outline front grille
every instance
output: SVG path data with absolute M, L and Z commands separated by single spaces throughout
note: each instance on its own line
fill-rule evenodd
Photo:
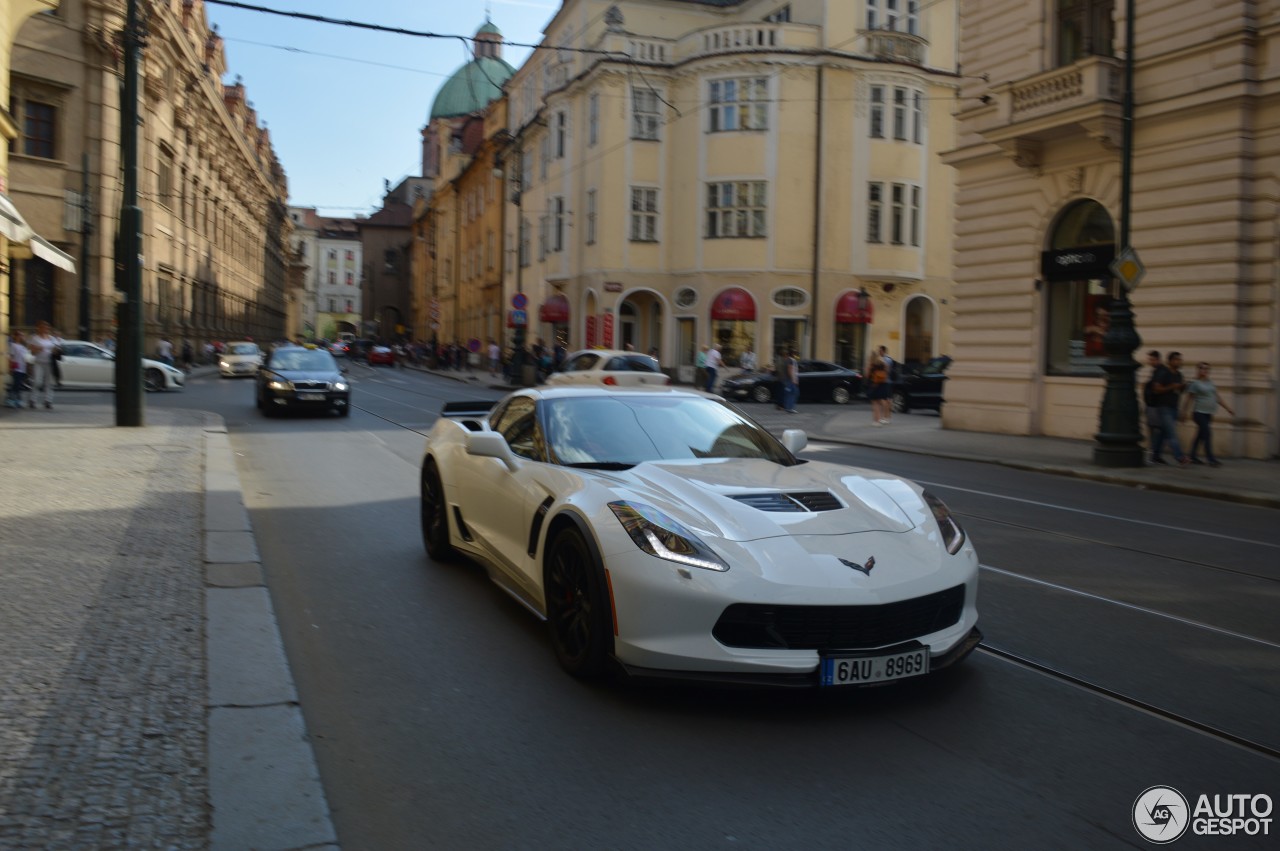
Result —
M 819 492 L 798 492 L 794 493 L 774 492 L 733 495 L 732 498 L 761 511 L 789 513 L 810 511 L 811 512 L 837 510 L 844 507 L 831 492 L 821 491 Z
M 926 596 L 882 605 L 856 606 L 799 606 L 751 604 L 732 604 L 724 611 L 713 630 L 714 637 L 724 645 L 743 648 L 776 648 L 830 650 L 871 648 L 895 644 L 930 634 L 954 625 L 960 620 L 964 602 L 964 585 Z
M 329 388 L 329 383 L 325 381 L 309 380 L 292 381 L 295 390 L 300 391 L 327 391 Z

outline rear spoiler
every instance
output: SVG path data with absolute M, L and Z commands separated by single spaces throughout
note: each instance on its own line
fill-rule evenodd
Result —
M 441 409 L 441 415 L 447 417 L 479 416 L 489 413 L 497 402 L 476 401 L 446 402 Z

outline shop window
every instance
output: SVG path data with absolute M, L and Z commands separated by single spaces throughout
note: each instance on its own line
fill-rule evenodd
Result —
M 1113 222 L 1106 210 L 1094 201 L 1086 199 L 1065 210 L 1055 228 L 1050 249 L 1042 253 L 1042 275 L 1046 312 L 1045 371 L 1051 375 L 1100 376 L 1104 374 L 1101 365 L 1106 358 L 1101 344 L 1108 327 L 1114 285 L 1108 269 L 1115 253 Z

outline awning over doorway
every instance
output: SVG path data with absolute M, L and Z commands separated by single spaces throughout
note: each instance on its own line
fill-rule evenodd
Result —
M 721 292 L 716 298 L 711 307 L 710 315 L 712 320 L 733 321 L 754 321 L 756 317 L 755 303 L 750 293 L 741 288 L 734 287 Z
M 73 258 L 33 231 L 7 194 L 0 193 L 0 233 L 13 242 L 29 246 L 32 253 L 53 265 L 69 272 L 75 272 L 75 264 Z
M 873 305 L 869 295 L 864 291 L 850 291 L 841 296 L 836 307 L 836 323 L 855 324 L 872 324 L 873 318 Z
M 539 318 L 541 322 L 556 324 L 568 323 L 570 315 L 570 306 L 567 297 L 561 294 L 552 294 L 541 306 L 539 312 Z

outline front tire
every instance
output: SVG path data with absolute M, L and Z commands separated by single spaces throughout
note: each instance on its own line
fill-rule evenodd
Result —
M 765 385 L 758 385 L 751 390 L 751 398 L 758 403 L 767 403 L 773 400 L 773 393 L 771 388 Z
M 449 540 L 448 507 L 442 483 L 434 460 L 426 459 L 423 464 L 420 485 L 420 522 L 425 550 L 433 561 L 445 561 L 454 557 L 456 552 Z
M 163 373 L 159 369 L 153 368 L 149 368 L 144 373 L 144 382 L 145 390 L 149 392 L 159 392 L 165 388 L 165 381 Z
M 837 404 L 844 405 L 850 401 L 851 395 L 849 389 L 843 386 L 838 386 L 832 390 L 832 401 Z
M 910 412 L 910 403 L 909 398 L 905 391 L 899 390 L 895 390 L 892 395 L 892 404 L 894 412 L 905 414 Z
M 603 587 L 604 583 L 601 567 L 577 528 L 565 527 L 558 532 L 547 548 L 544 558 L 544 581 L 548 627 L 555 655 L 562 668 L 572 676 L 582 679 L 599 679 L 607 670 L 612 642 L 612 621 Z

